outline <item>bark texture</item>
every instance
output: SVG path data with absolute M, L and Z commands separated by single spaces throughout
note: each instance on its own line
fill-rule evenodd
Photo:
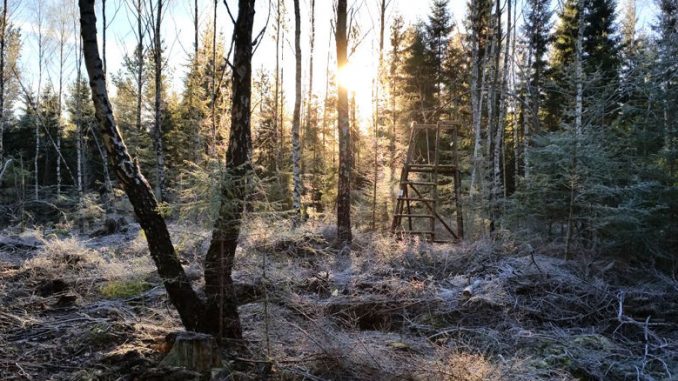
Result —
M 150 186 L 140 171 L 138 164 L 132 160 L 116 124 L 107 92 L 103 66 L 98 50 L 96 20 L 94 8 L 94 0 L 79 0 L 81 32 L 85 62 L 89 78 L 96 115 L 104 145 L 117 178 L 128 196 L 148 241 L 149 250 L 167 290 L 171 302 L 177 308 L 184 326 L 189 330 L 198 330 L 205 311 L 204 306 L 192 288 L 173 247 L 165 221 L 158 211 L 158 205 Z
M 251 78 L 252 74 L 251 61 L 253 52 L 252 35 L 255 0 L 239 0 L 239 10 L 234 32 L 234 45 L 231 122 L 229 144 L 226 156 L 226 171 L 222 189 L 222 196 L 219 215 L 215 225 L 205 264 L 205 279 L 207 299 L 207 316 L 217 316 L 221 318 L 206 321 L 208 332 L 218 332 L 221 337 L 238 338 L 242 336 L 231 272 L 241 226 L 241 220 L 252 171 L 251 158 L 252 147 L 251 138 Z
M 301 27 L 300 26 L 301 21 L 300 17 L 299 0 L 294 0 L 295 28 L 295 53 L 296 63 L 295 86 L 295 102 L 293 114 L 292 137 L 293 176 L 293 181 L 294 185 L 293 196 L 294 224 L 297 225 L 301 219 L 301 200 L 302 186 L 300 162 L 301 158 L 300 131 L 301 87 L 302 76 L 301 69 L 302 56 L 300 42 Z
M 4 112 L 5 80 L 5 57 L 7 22 L 7 0 L 3 0 L 3 5 L 0 36 L 0 163 L 4 162 L 4 134 L 5 124 Z
M 154 43 L 153 56 L 155 68 L 154 78 L 155 82 L 155 89 L 154 110 L 155 114 L 154 123 L 154 145 L 156 160 L 156 181 L 155 188 L 156 197 L 161 201 L 165 201 L 165 193 L 164 186 L 165 182 L 164 161 L 164 152 L 162 136 L 162 58 L 161 31 L 163 0 L 158 0 L 157 3 L 154 34 Z
M 352 159 L 351 138 L 349 117 L 348 91 L 345 83 L 338 81 L 337 115 L 338 119 L 339 147 L 339 171 L 337 205 L 337 217 L 338 239 L 340 243 L 350 243 L 352 238 L 350 212 L 351 204 L 351 175 Z M 337 5 L 337 24 L 336 31 L 337 67 L 338 71 L 344 70 L 347 64 L 347 0 L 338 0 Z

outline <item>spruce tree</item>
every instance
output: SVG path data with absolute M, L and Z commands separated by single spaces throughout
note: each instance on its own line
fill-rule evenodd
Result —
M 436 91 L 435 95 L 437 101 L 435 106 L 439 108 L 443 103 L 443 98 L 445 89 L 446 75 L 444 71 L 444 65 L 447 60 L 450 36 L 452 29 L 451 16 L 448 10 L 448 6 L 449 0 L 434 0 L 428 17 L 428 21 L 424 27 L 427 42 L 425 59 L 427 64 L 431 69 L 431 79 Z M 438 119 L 433 115 L 432 120 Z

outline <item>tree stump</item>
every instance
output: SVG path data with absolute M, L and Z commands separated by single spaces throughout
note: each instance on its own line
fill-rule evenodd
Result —
M 174 337 L 174 343 L 170 351 L 160 364 L 167 367 L 181 367 L 201 372 L 207 371 L 213 368 L 217 368 L 221 366 L 221 357 L 217 343 L 213 336 L 205 334 L 193 332 L 179 332 Z

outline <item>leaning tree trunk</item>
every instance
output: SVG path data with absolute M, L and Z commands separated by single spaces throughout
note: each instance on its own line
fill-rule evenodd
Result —
M 167 290 L 171 302 L 176 308 L 185 327 L 191 331 L 201 328 L 199 323 L 205 315 L 204 305 L 193 290 L 174 250 L 166 224 L 158 209 L 158 204 L 150 186 L 142 174 L 138 165 L 130 156 L 115 121 L 112 108 L 108 97 L 102 63 L 98 50 L 96 20 L 94 9 L 95 0 L 79 0 L 81 31 L 85 63 L 89 78 L 96 115 L 104 145 L 108 153 L 110 162 L 121 185 L 128 196 L 147 239 L 150 253 Z
M 337 205 L 337 217 L 338 239 L 339 243 L 348 243 L 352 240 L 351 223 L 350 217 L 351 199 L 350 195 L 351 189 L 351 165 L 352 161 L 351 138 L 349 120 L 348 91 L 345 83 L 338 81 L 338 90 L 337 109 L 339 141 L 339 171 Z M 337 23 L 336 34 L 337 64 L 338 70 L 345 70 L 347 63 L 347 0 L 338 0 L 337 7 Z
M 211 332 L 219 332 L 219 337 L 242 338 L 241 328 L 231 274 L 240 230 L 243 211 L 252 169 L 251 162 L 251 73 L 251 60 L 253 52 L 252 39 L 255 0 L 239 0 L 238 16 L 234 30 L 234 46 L 231 121 L 229 144 L 226 156 L 226 169 L 222 187 L 222 197 L 219 214 L 213 233 L 205 264 L 205 289 L 207 297 L 207 316 L 219 316 L 219 319 L 209 319 L 205 322 L 207 330 Z
M 300 136 L 299 137 L 300 123 L 301 89 L 301 65 L 302 57 L 300 43 L 300 19 L 299 0 L 294 0 L 295 28 L 295 55 L 296 63 L 295 86 L 295 102 L 293 114 L 292 137 L 293 176 L 294 189 L 293 194 L 294 224 L 295 226 L 301 221 L 301 200 L 302 186 L 300 162 L 301 157 Z
M 178 311 L 185 329 L 212 334 L 222 338 L 242 338 L 236 298 L 231 277 L 231 271 L 240 228 L 240 222 L 251 166 L 250 162 L 251 150 L 250 115 L 252 32 L 254 12 L 254 0 L 240 0 L 240 9 L 234 32 L 235 48 L 233 87 L 232 125 L 227 160 L 226 177 L 222 190 L 222 202 L 205 263 L 205 289 L 208 303 L 203 302 L 192 288 L 175 251 L 165 222 L 158 209 L 158 204 L 151 187 L 141 172 L 138 163 L 131 158 L 116 124 L 106 88 L 105 78 L 98 49 L 94 0 L 79 0 L 83 48 L 97 120 L 111 164 L 121 185 L 128 196 L 147 239 L 150 252 L 172 303 Z

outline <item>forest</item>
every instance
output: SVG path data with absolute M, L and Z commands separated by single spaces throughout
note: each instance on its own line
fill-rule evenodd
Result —
M 678 380 L 678 0 L 0 0 L 0 380 Z

